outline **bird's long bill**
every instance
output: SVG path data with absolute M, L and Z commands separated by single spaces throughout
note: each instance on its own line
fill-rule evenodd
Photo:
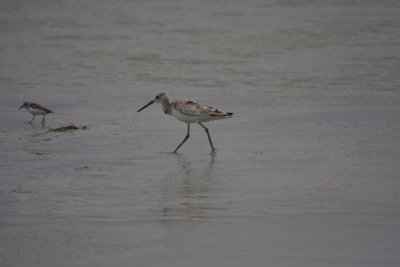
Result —
M 23 109 L 21 108 L 25 107 L 25 104 L 24 104 L 18 109 Z
M 146 108 L 155 102 L 153 101 L 155 100 L 151 100 L 151 101 L 137 111 L 138 112 L 139 112 Z

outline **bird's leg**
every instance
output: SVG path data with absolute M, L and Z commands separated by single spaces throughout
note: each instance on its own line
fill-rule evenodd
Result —
M 43 127 L 44 127 L 45 121 L 45 115 L 43 115 L 42 122 L 41 122 Z
M 198 122 L 199 125 L 203 127 L 207 134 L 208 138 L 211 148 L 211 154 L 215 154 L 216 153 L 216 149 L 213 145 L 209 132 L 208 128 L 204 126 L 201 122 Z
M 27 123 L 32 124 L 33 120 L 35 119 L 35 115 L 33 115 L 32 120 Z
M 187 141 L 188 138 L 189 140 L 190 134 L 190 123 L 188 123 L 187 126 L 188 126 L 187 129 L 187 134 L 183 140 L 177 147 L 173 152 L 173 153 L 177 153 L 178 149 Z

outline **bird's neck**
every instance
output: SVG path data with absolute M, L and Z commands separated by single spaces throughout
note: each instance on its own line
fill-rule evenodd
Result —
M 168 98 L 164 98 L 166 99 L 163 99 L 162 103 L 161 101 L 162 108 L 165 114 L 169 114 L 170 116 L 171 112 L 171 103 L 170 103 Z

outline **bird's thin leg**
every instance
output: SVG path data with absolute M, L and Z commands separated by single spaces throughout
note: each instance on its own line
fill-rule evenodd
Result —
M 42 126 L 44 126 L 45 122 L 45 115 L 43 115 L 42 122 Z
M 216 149 L 213 145 L 209 132 L 208 128 L 204 126 L 201 122 L 198 122 L 199 125 L 203 127 L 207 134 L 208 138 L 211 148 L 211 153 L 214 154 L 216 153 Z
M 27 123 L 31 124 L 35 118 L 35 115 L 33 115 L 32 120 Z
M 188 123 L 187 126 L 187 133 L 184 139 L 183 140 L 177 147 L 173 152 L 173 153 L 177 153 L 178 149 L 187 141 L 188 138 L 189 140 L 190 134 L 190 123 Z

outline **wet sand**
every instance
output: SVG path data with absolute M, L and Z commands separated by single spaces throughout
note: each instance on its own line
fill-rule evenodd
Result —
M 0 6 L 0 96 L 0 266 L 364 266 L 399 266 L 400 230 L 400 73 L 400 5 L 395 1 L 338 1 L 330 4 L 325 1 L 174 1 L 1 1 Z M 211 156 L 207 138 L 201 126 L 193 125 L 190 138 L 177 155 L 169 154 L 184 137 L 186 125 L 162 113 L 161 107 L 154 105 L 140 113 L 135 112 L 160 91 L 165 91 L 171 99 L 189 97 L 234 113 L 234 118 L 207 123 L 218 154 Z M 35 101 L 55 111 L 47 117 L 46 127 L 42 129 L 39 117 L 33 127 L 26 123 L 32 116 L 18 107 L 25 101 Z M 88 126 L 85 130 L 54 132 L 48 130 L 71 124 Z

